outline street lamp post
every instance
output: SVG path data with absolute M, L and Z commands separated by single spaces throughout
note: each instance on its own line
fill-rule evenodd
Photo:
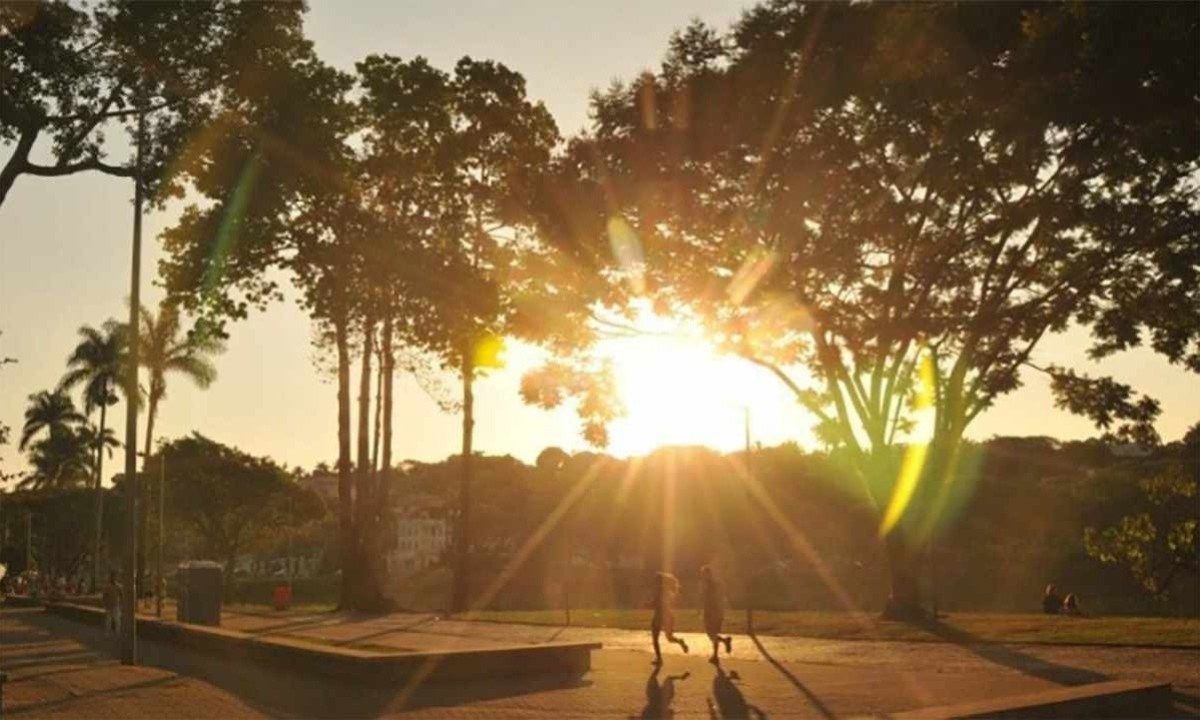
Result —
M 744 408 L 744 435 L 745 461 L 747 477 L 747 512 L 753 509 L 753 494 L 749 487 L 749 483 L 753 476 L 750 413 L 750 408 L 747 404 Z M 754 635 L 753 612 L 754 597 L 753 592 L 753 583 L 754 573 L 753 564 L 748 563 L 745 584 L 745 610 L 747 634 Z
M 163 596 L 166 585 L 164 580 L 163 571 L 164 544 L 165 534 L 164 526 L 165 520 L 165 449 L 160 449 L 159 511 L 158 510 L 159 530 L 158 549 L 156 567 L 156 586 L 155 590 L 156 600 L 156 616 L 162 618 Z
M 141 242 L 144 181 L 142 176 L 145 126 L 144 102 L 140 97 L 138 101 L 142 106 L 138 118 L 134 180 L 135 186 L 130 288 L 128 354 L 125 377 L 126 398 L 125 475 L 127 484 L 126 509 L 128 519 L 126 557 L 124 572 L 125 588 L 122 596 L 121 663 L 127 665 L 137 664 L 136 634 L 137 584 L 136 558 L 138 534 L 137 529 L 139 482 L 137 474 L 137 414 L 139 347 Z

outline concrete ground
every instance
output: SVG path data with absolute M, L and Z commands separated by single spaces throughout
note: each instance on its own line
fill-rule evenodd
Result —
M 381 650 L 438 648 L 557 641 L 601 641 L 606 649 L 593 654 L 593 670 L 578 680 L 546 679 L 490 681 L 415 688 L 364 688 L 263 670 L 156 643 L 141 643 L 143 661 L 184 677 L 151 668 L 120 668 L 104 657 L 116 649 L 97 629 L 35 611 L 5 611 L 0 627 L 0 668 L 12 667 L 6 695 L 14 693 L 17 717 L 57 716 L 56 698 L 69 697 L 73 689 L 37 690 L 37 684 L 79 671 L 97 674 L 115 691 L 78 696 L 99 698 L 99 715 L 134 717 L 237 717 L 259 712 L 278 717 L 380 717 L 395 716 L 469 718 L 532 717 L 833 717 L 889 714 L 920 707 L 1019 694 L 1116 678 L 1174 682 L 1178 688 L 1176 712 L 1200 718 L 1200 652 L 1122 648 L 981 645 L 966 643 L 909 643 L 734 637 L 734 653 L 717 669 L 705 661 L 704 638 L 684 633 L 692 651 L 688 656 L 672 645 L 660 670 L 651 665 L 647 634 L 631 631 L 450 621 L 426 615 L 357 616 L 291 613 L 226 613 L 224 627 L 250 633 L 301 637 L 327 645 Z M 194 699 L 182 716 L 167 689 Z M 112 706 L 108 698 L 143 697 L 141 705 Z M 91 659 L 73 671 L 70 657 L 81 652 Z M 22 648 L 25 659 L 9 652 L 9 648 Z M 162 673 L 136 677 L 121 673 Z
M 90 637 L 79 638 L 66 621 L 46 616 L 40 609 L 7 609 L 0 612 L 0 670 L 7 674 L 0 716 L 38 718 L 259 718 L 268 716 L 232 694 L 208 683 L 154 667 L 120 665 L 115 656 L 116 644 Z M 89 632 L 84 636 L 101 634 Z

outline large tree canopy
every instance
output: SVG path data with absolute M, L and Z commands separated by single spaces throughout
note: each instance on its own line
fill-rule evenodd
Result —
M 0 172 L 0 206 L 20 174 L 54 177 L 92 170 L 122 177 L 134 176 L 132 157 L 114 157 L 113 136 L 123 128 L 132 139 L 138 113 L 145 110 L 149 121 L 142 173 L 156 201 L 182 193 L 189 179 L 203 183 L 228 149 L 225 130 L 239 114 L 273 96 L 281 72 L 300 57 L 309 43 L 303 39 L 300 2 L 260 3 L 216 2 L 130 3 L 108 0 L 87 6 L 58 2 L 5 3 L 0 9 L 0 61 L 5 75 L 0 91 L 0 140 L 14 145 Z M 48 162 L 39 161 L 35 146 L 43 137 L 51 140 Z
M 1149 341 L 1170 360 L 1200 370 L 1200 143 L 1200 12 L 1193 6 L 975 4 L 816 4 L 773 2 L 754 8 L 725 37 L 697 23 L 675 36 L 663 69 L 594 97 L 594 125 L 560 163 L 574 190 L 553 189 L 548 224 L 567 276 L 601 257 L 606 276 L 665 311 L 702 321 L 717 343 L 776 374 L 853 461 L 881 515 L 881 529 L 894 553 L 893 604 L 898 612 L 913 612 L 918 599 L 913 567 L 951 499 L 960 439 L 967 426 L 999 396 L 1018 388 L 1041 338 L 1077 323 L 1092 329 L 1096 357 Z M 1067 368 L 1047 367 L 1062 404 L 1131 439 L 1153 443 L 1157 404 L 1114 380 L 1088 377 Z M 904 444 L 930 448 L 905 463 Z M 811 368 L 816 382 L 805 384 L 793 368 Z M 612 290 L 585 300 L 613 299 Z

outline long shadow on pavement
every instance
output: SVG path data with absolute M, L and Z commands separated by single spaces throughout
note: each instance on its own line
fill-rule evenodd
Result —
M 761 655 L 801 692 L 823 718 L 830 720 L 835 717 L 827 706 L 810 690 L 784 666 L 772 656 L 768 652 L 762 644 L 756 634 L 751 634 L 750 637 Z
M 735 685 L 734 680 L 741 680 L 736 671 L 725 672 L 723 668 L 717 666 L 713 681 L 712 696 L 709 700 L 709 714 L 712 720 L 754 719 L 759 720 L 766 720 L 767 716 L 761 709 L 748 703 L 740 689 Z
M 139 662 L 205 681 L 237 696 L 256 709 L 270 715 L 303 718 L 326 718 L 377 717 L 383 714 L 420 708 L 450 706 L 559 689 L 589 686 L 591 681 L 571 676 L 554 676 L 523 678 L 502 678 L 469 682 L 431 683 L 405 697 L 400 686 L 372 686 L 264 667 L 248 658 L 226 655 L 212 655 L 160 642 L 139 640 Z M 30 621 L 56 634 L 71 637 L 87 647 L 110 657 L 118 650 L 116 644 L 103 636 L 100 629 L 61 618 L 44 615 Z
M 1084 685 L 1109 680 L 1109 676 L 1091 670 L 1054 663 L 1000 644 L 986 642 L 966 631 L 937 621 L 913 621 L 913 625 L 945 641 L 959 646 L 984 659 L 1041 679 L 1067 686 Z
M 426 617 L 426 618 L 404 625 L 386 627 L 386 628 L 363 635 L 333 643 L 335 646 L 349 646 L 369 640 L 388 635 L 413 629 L 433 621 L 434 617 Z
M 645 688 L 646 704 L 639 716 L 645 720 L 657 720 L 673 717 L 674 713 L 671 707 L 675 694 L 675 684 L 689 678 L 691 672 L 685 672 L 679 675 L 668 675 L 660 682 L 658 678 L 662 668 L 661 664 L 656 664 L 647 680 Z

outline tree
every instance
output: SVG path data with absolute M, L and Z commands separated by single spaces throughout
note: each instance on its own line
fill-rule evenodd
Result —
M 101 575 L 100 561 L 103 526 L 103 463 L 105 446 L 117 442 L 106 425 L 108 408 L 117 401 L 116 389 L 123 387 L 122 369 L 127 361 L 125 354 L 127 339 L 126 326 L 114 320 L 108 320 L 100 330 L 86 325 L 79 329 L 81 340 L 67 360 L 67 372 L 60 381 L 60 388 L 68 391 L 79 385 L 83 386 L 82 394 L 85 414 L 89 415 L 98 406 L 100 411 L 99 427 L 87 443 L 95 452 L 93 486 L 95 491 L 94 510 L 94 532 L 92 554 L 93 563 L 91 583 L 93 592 Z
M 456 369 L 462 380 L 463 442 L 458 524 L 455 535 L 456 567 L 451 609 L 458 612 L 468 609 L 470 585 L 470 551 L 472 540 L 471 499 L 474 416 L 474 384 L 478 375 L 502 364 L 502 338 L 511 323 L 513 298 L 506 283 L 512 258 L 537 241 L 533 237 L 532 189 L 542 174 L 559 133 L 546 107 L 526 99 L 524 77 L 500 64 L 463 57 L 456 66 L 452 86 L 451 125 L 457 130 L 450 139 L 447 179 L 450 191 L 441 199 L 446 205 L 438 231 L 444 241 L 438 255 L 441 265 L 430 270 L 458 291 L 444 296 L 437 306 L 444 331 L 439 342 L 431 344 L 449 368 Z
M 1139 511 L 1125 515 L 1114 525 L 1098 529 L 1091 527 L 1085 528 L 1084 543 L 1089 555 L 1101 561 L 1125 566 L 1146 590 L 1157 597 L 1168 593 L 1180 572 L 1200 575 L 1200 520 L 1196 498 L 1200 493 L 1200 423 L 1191 427 L 1182 440 L 1167 447 L 1173 458 L 1161 472 L 1141 480 L 1138 484 L 1142 492 Z
M 252 544 L 279 532 L 290 525 L 313 519 L 323 509 L 320 500 L 311 493 L 302 491 L 290 478 L 286 471 L 268 458 L 258 458 L 195 433 L 190 436 L 166 443 L 160 449 L 171 469 L 167 491 L 168 512 L 189 525 L 199 535 L 205 555 L 224 563 L 230 574 L 236 557 Z
M 197 188 L 213 204 L 186 208 L 178 224 L 163 235 L 166 256 L 159 269 L 170 296 L 198 315 L 201 325 L 220 333 L 226 323 L 281 297 L 268 269 L 287 268 L 301 293 L 301 303 L 315 320 L 321 337 L 336 346 L 338 389 L 339 552 L 343 567 L 343 604 L 349 606 L 346 588 L 353 583 L 354 567 L 349 554 L 354 542 L 349 385 L 350 339 L 357 310 L 357 268 L 360 256 L 353 248 L 363 226 L 346 141 L 353 128 L 353 115 L 346 97 L 353 81 L 347 76 L 320 62 L 302 36 L 288 32 L 289 44 L 285 52 L 265 52 L 256 62 L 268 80 L 263 93 L 248 98 L 220 129 L 220 153 L 202 176 Z
M 84 422 L 85 418 L 77 412 L 70 397 L 59 389 L 54 391 L 42 391 L 29 396 L 30 405 L 25 412 L 25 421 L 19 446 L 20 450 L 25 450 L 32 440 L 44 431 L 50 437 L 68 433 L 76 424 Z
M 1074 323 L 1093 329 L 1095 356 L 1137 345 L 1148 327 L 1154 348 L 1192 368 L 1200 348 L 1200 324 L 1166 310 L 1170 306 L 1200 307 L 1197 285 L 1197 132 L 1198 24 L 1194 8 L 1163 6 L 1144 14 L 1126 5 L 1082 6 L 819 4 L 773 2 L 753 8 L 726 37 L 698 24 L 675 36 L 662 70 L 594 97 L 594 127 L 561 158 L 546 224 L 569 272 L 617 250 L 601 271 L 658 310 L 704 324 L 717 344 L 777 376 L 853 466 L 878 514 L 891 570 L 890 617 L 922 616 L 919 575 L 928 545 L 961 499 L 956 480 L 964 430 L 999 396 L 1012 391 L 1031 368 L 1050 373 L 1061 404 L 1128 438 L 1153 443 L 1157 403 L 1110 379 L 1083 377 L 1066 368 L 1034 366 L 1031 357 L 1041 339 Z M 817 381 L 806 384 L 792 369 L 809 368 Z M 585 299 L 621 297 L 610 290 Z
M 147 423 L 144 457 L 148 463 L 153 442 L 154 426 L 159 405 L 166 397 L 166 378 L 171 372 L 191 380 L 198 388 L 207 389 L 216 378 L 216 369 L 212 362 L 212 357 L 224 351 L 224 344 L 219 337 L 202 331 L 193 330 L 183 333 L 179 308 L 172 304 L 162 304 L 157 315 L 145 307 L 141 308 L 140 364 L 148 376 Z
M 93 446 L 88 443 L 93 439 L 74 427 L 65 427 L 31 444 L 28 453 L 32 471 L 17 484 L 20 489 L 68 488 L 87 481 L 91 475 Z
M 300 36 L 303 7 L 298 1 L 257 5 L 229 1 L 138 3 L 104 0 L 88 7 L 56 2 L 9 3 L 0 8 L 0 60 L 6 69 L 7 82 L 0 96 L 0 139 L 14 144 L 12 152 L 0 171 L 0 206 L 19 176 L 59 177 L 92 170 L 123 178 L 134 178 L 133 161 L 110 159 L 112 123 L 123 125 L 131 134 L 139 113 L 152 115 L 142 177 L 157 202 L 182 193 L 189 177 L 198 178 L 208 170 L 208 163 L 223 151 L 219 143 L 195 143 L 198 132 L 213 141 L 230 115 L 243 107 L 247 94 L 262 93 L 271 81 L 267 59 L 285 60 Z M 41 138 L 50 138 L 52 162 L 44 165 L 31 159 L 34 147 Z

